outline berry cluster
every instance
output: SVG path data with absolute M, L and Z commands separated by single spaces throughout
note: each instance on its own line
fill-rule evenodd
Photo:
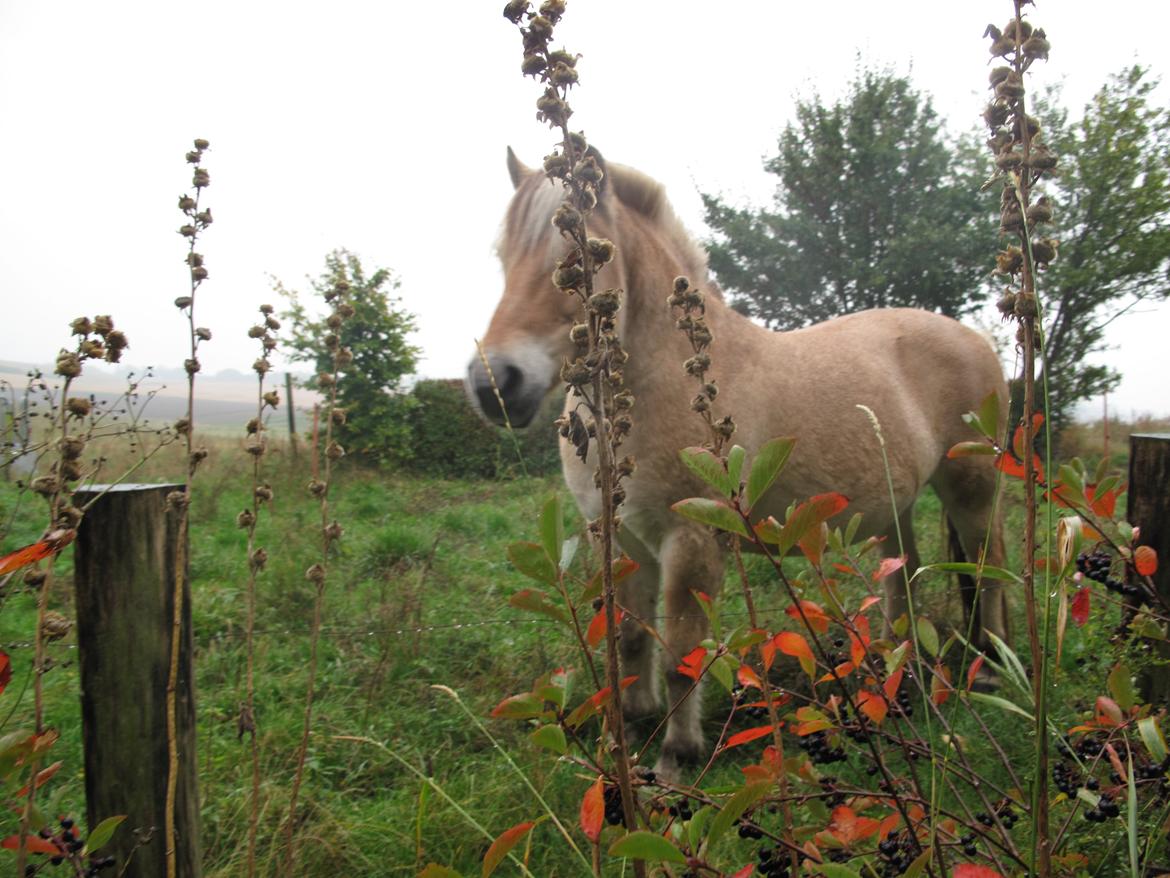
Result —
M 878 845 L 878 853 L 881 860 L 881 878 L 895 878 L 907 870 L 918 852 L 914 839 L 909 833 L 901 832 L 891 832 Z
M 761 875 L 770 878 L 788 878 L 790 867 L 790 858 L 781 850 L 764 847 L 759 850 L 757 872 Z
M 68 862 L 74 866 L 77 873 L 85 878 L 98 878 L 101 872 L 116 865 L 116 859 L 111 856 L 96 857 L 91 855 L 88 864 L 83 867 L 82 856 L 85 844 L 73 819 L 65 817 L 59 821 L 59 830 L 55 832 L 48 827 L 42 828 L 38 834 L 40 838 L 50 842 L 59 849 L 59 853 L 48 857 L 48 864 L 55 866 Z M 30 864 L 26 866 L 24 875 L 35 876 L 45 864 Z
M 604 812 L 605 821 L 611 825 L 620 825 L 624 819 L 620 788 L 615 785 L 606 785 L 603 790 Z
M 1084 817 L 1087 821 L 1101 823 L 1106 821 L 1107 819 L 1119 816 L 1120 810 L 1119 806 L 1114 802 L 1111 794 L 1105 792 L 1100 795 L 1097 805 L 1095 807 L 1084 812 Z
M 1110 575 L 1113 560 L 1110 553 L 1097 549 L 1091 552 L 1081 552 L 1076 559 L 1076 570 L 1089 579 L 1101 583 L 1109 590 L 1128 598 L 1138 597 L 1142 591 L 1137 585 L 1128 583 L 1121 579 Z
M 807 752 L 810 759 L 814 764 L 830 764 L 847 760 L 847 756 L 844 749 L 840 746 L 834 747 L 829 746 L 827 733 L 823 731 L 816 731 L 800 739 L 800 747 Z
M 748 822 L 744 821 L 739 824 L 738 833 L 740 838 L 757 840 L 763 838 L 763 833 L 760 828 Z
M 668 812 L 671 817 L 676 817 L 683 821 L 690 820 L 693 814 L 689 799 L 684 797 L 676 804 L 669 805 Z

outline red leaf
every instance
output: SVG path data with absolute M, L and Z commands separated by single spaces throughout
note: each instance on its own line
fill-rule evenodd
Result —
M 733 874 L 730 878 L 750 878 L 750 876 L 754 874 L 756 867 L 754 863 L 749 864 Z
M 12 676 L 11 660 L 8 654 L 0 649 L 0 693 L 2 693 L 11 680 Z
M 762 689 L 762 682 L 758 674 L 749 665 L 741 665 L 737 670 L 736 676 L 739 683 L 744 687 L 754 687 Z
M 858 693 L 856 700 L 858 709 L 872 722 L 876 725 L 880 725 L 886 717 L 888 710 L 888 705 L 885 699 L 879 694 L 864 690 Z
M 854 627 L 858 630 L 849 633 L 851 644 L 851 653 L 850 657 L 855 666 L 861 667 L 870 642 L 868 617 L 858 616 L 853 619 Z
M 1096 719 L 1099 725 L 1104 726 L 1118 726 L 1122 724 L 1123 720 L 1123 715 L 1121 709 L 1115 701 L 1105 696 L 1099 696 L 1096 700 Z
M 607 626 L 605 609 L 603 608 L 594 616 L 589 625 L 586 634 L 586 640 L 590 647 L 596 648 L 605 637 Z M 615 608 L 615 621 L 620 623 L 624 612 L 621 608 Z
M 52 855 L 59 855 L 63 852 L 60 847 L 48 840 L 43 839 L 36 835 L 28 835 L 25 839 L 25 848 L 32 853 L 40 853 Z M 19 847 L 19 835 L 12 835 L 0 841 L 1 848 L 16 851 Z
M 38 789 L 55 775 L 63 765 L 63 761 L 58 761 L 37 773 L 34 786 Z M 29 785 L 25 784 L 13 797 L 19 799 L 26 797 L 29 791 Z
M 599 840 L 604 823 L 604 787 L 603 780 L 599 777 L 595 783 L 589 787 L 583 798 L 580 809 L 579 821 L 583 832 L 590 841 L 596 844 Z
M 806 600 L 800 600 L 798 605 L 790 605 L 785 612 L 794 619 L 801 622 L 801 611 L 803 611 L 804 617 L 812 628 L 819 633 L 826 633 L 829 627 L 830 619 L 819 605 L 814 602 Z
M 1012 448 L 1016 457 L 1022 459 L 1025 452 L 1025 434 L 1024 425 L 1020 424 L 1016 428 L 1013 435 Z M 1032 416 L 1032 435 L 1036 436 L 1039 432 L 1044 420 L 1044 415 L 1039 412 L 1034 412 Z
M 773 663 L 776 650 L 776 645 L 773 639 L 769 638 L 760 644 L 761 655 L 765 671 L 769 671 Z
M 1074 596 L 1070 606 L 1070 615 L 1074 622 L 1079 626 L 1084 625 L 1088 620 L 1090 613 L 1090 587 L 1083 587 L 1078 589 Z
M 935 667 L 935 673 L 932 677 L 931 682 L 931 698 L 934 704 L 941 705 L 946 702 L 949 697 L 951 689 L 951 677 L 950 670 L 945 666 L 938 662 Z
M 685 656 L 676 669 L 680 673 L 697 681 L 702 674 L 702 669 L 703 661 L 707 654 L 707 649 L 702 646 L 698 646 Z
M 973 864 L 960 864 L 955 866 L 952 872 L 951 878 L 1004 878 L 999 872 L 992 868 L 986 866 Z
M 893 573 L 901 569 L 905 564 L 907 560 L 907 556 L 901 556 L 897 557 L 887 557 L 882 560 L 877 570 L 873 575 L 873 581 L 878 582 Z
M 774 645 L 783 653 L 797 658 L 806 674 L 812 676 L 815 671 L 815 661 L 810 647 L 806 639 L 802 636 L 793 632 L 781 632 L 773 638 Z
M 889 676 L 882 685 L 882 689 L 888 700 L 894 700 L 903 677 L 903 670 L 899 669 Z
M 967 684 L 966 688 L 970 690 L 973 684 L 977 674 L 984 662 L 984 656 L 980 655 L 973 660 L 968 668 L 967 675 Z
M 774 728 L 772 725 L 769 725 L 745 730 L 730 737 L 724 745 L 723 749 L 729 749 L 771 734 Z
M 70 529 L 61 529 L 52 532 L 45 539 L 21 548 L 0 558 L 0 575 L 4 575 L 41 560 L 62 549 L 74 540 L 77 531 Z
M 532 820 L 515 825 L 497 837 L 484 855 L 482 877 L 488 878 L 508 853 L 535 825 Z
M 1156 552 L 1152 547 L 1146 546 L 1138 546 L 1134 553 L 1134 557 L 1135 567 L 1139 575 L 1146 576 L 1152 576 L 1157 570 L 1158 561 Z
M 840 805 L 834 809 L 828 829 L 829 833 L 847 847 L 857 841 L 862 840 L 876 833 L 879 827 L 879 823 L 876 819 L 858 816 L 852 809 L 844 805 Z

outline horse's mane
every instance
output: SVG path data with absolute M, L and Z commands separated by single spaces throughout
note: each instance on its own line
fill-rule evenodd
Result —
M 614 198 L 624 206 L 651 221 L 665 238 L 677 248 L 684 262 L 678 266 L 678 273 L 692 273 L 692 279 L 701 283 L 706 282 L 707 266 L 706 252 L 688 232 L 671 207 L 662 184 L 634 168 L 611 162 L 605 162 L 606 173 L 601 199 Z M 530 173 L 521 183 L 509 208 L 497 247 L 501 256 L 506 257 L 506 249 L 514 247 L 529 249 L 561 243 L 549 220 L 563 200 L 561 187 L 553 184 L 541 173 Z

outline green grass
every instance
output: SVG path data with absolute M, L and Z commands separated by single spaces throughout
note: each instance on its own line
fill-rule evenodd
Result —
M 344 468 L 332 490 L 332 513 L 346 529 L 327 584 L 315 717 L 302 794 L 301 869 L 305 875 L 413 875 L 430 860 L 476 875 L 488 843 L 433 791 L 423 795 L 421 781 L 382 749 L 337 737 L 370 737 L 425 774 L 494 834 L 543 812 L 503 757 L 434 684 L 453 687 L 480 718 L 505 696 L 528 689 L 537 675 L 559 666 L 581 667 L 566 631 L 508 606 L 507 596 L 529 584 L 506 560 L 506 546 L 515 540 L 535 539 L 540 502 L 560 484 L 555 478 L 483 482 L 440 481 Z M 192 523 L 199 764 L 206 870 L 210 878 L 242 875 L 248 811 L 248 749 L 237 739 L 235 718 L 243 696 L 244 534 L 233 521 L 248 500 L 247 460 L 231 443 L 219 442 L 210 465 L 197 481 Z M 313 592 L 302 573 L 318 553 L 319 512 L 304 490 L 305 475 L 280 454 L 273 458 L 276 501 L 261 521 L 259 540 L 272 557 L 259 585 L 256 693 L 264 798 L 260 851 L 268 875 L 276 874 L 279 827 L 286 809 L 302 715 Z M 57 666 L 45 676 L 47 714 L 62 736 L 52 756 L 66 764 L 51 784 L 50 812 L 83 814 L 77 675 L 69 638 L 50 648 Z M 1088 627 L 1070 631 L 1053 693 L 1058 725 L 1068 726 L 1089 708 L 1113 659 L 1108 623 L 1099 615 Z M 573 827 L 588 778 L 583 771 L 532 746 L 523 723 L 487 720 L 490 729 L 564 821 Z M 12 656 L 15 677 L 0 706 L 15 713 L 2 732 L 31 723 L 31 693 L 16 701 L 31 664 L 32 597 L 11 584 L 0 617 L 0 641 Z M 536 876 L 577 875 L 583 871 L 547 821 L 535 830 L 530 868 Z M 1030 731 L 1015 715 L 986 711 L 990 729 L 1017 766 L 1026 766 L 1032 756 Z M 958 594 L 939 578 L 923 588 L 922 607 L 942 629 L 962 624 Z M 746 559 L 757 603 L 777 626 L 787 602 L 762 558 Z M 942 559 L 938 501 L 930 493 L 921 499 L 916 518 L 923 558 Z M 957 713 L 956 726 L 994 783 L 1008 783 L 983 730 Z M 37 538 L 40 500 L 27 500 L 3 539 L 5 550 Z M 707 782 L 733 785 L 758 746 L 721 756 Z M 719 604 L 726 630 L 747 622 L 739 585 L 729 577 Z M 728 694 L 712 683 L 705 691 L 708 737 L 717 735 L 731 703 Z M 70 612 L 69 553 L 61 561 L 51 604 Z M 845 782 L 871 783 L 859 762 L 832 767 Z M 750 860 L 750 845 L 732 837 L 721 844 L 729 860 Z M 13 485 L 0 483 L 0 520 L 8 521 L 17 496 Z M 808 686 L 785 659 L 783 683 L 800 693 Z M 14 817 L 0 817 L 0 834 L 13 832 Z M 812 805 L 796 815 L 808 823 L 817 813 Z M 785 561 L 797 575 L 802 562 Z

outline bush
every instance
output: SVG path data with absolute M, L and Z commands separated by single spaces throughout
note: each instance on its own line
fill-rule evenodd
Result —
M 532 475 L 554 472 L 560 467 L 556 435 L 551 425 L 560 403 L 550 398 L 536 418 L 533 427 L 516 433 L 516 444 L 506 432 L 487 425 L 478 415 L 467 399 L 461 381 L 454 379 L 435 379 L 416 382 L 411 394 L 414 402 L 409 414 L 413 448 L 406 466 L 417 472 L 445 478 L 494 478 L 511 476 L 525 471 Z

